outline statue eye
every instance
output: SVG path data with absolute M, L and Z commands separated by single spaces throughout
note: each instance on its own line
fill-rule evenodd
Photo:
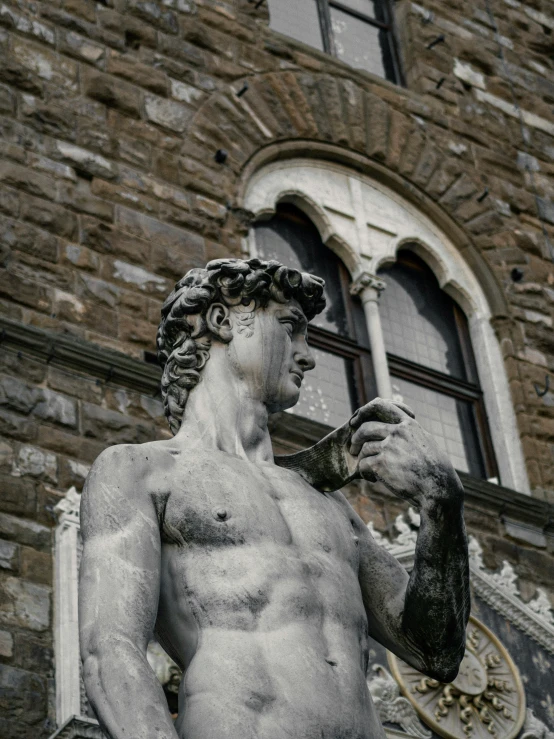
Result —
M 296 325 L 294 321 L 291 319 L 283 319 L 281 322 L 286 328 L 291 335 L 294 331 Z

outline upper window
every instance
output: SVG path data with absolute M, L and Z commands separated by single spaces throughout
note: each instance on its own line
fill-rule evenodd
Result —
M 317 228 L 303 212 L 291 205 L 281 203 L 272 219 L 258 223 L 254 226 L 256 249 L 259 256 L 265 259 L 275 259 L 290 267 L 316 274 L 326 280 L 325 294 L 327 302 L 325 310 L 312 321 L 309 328 L 309 342 L 317 366 L 306 375 L 298 404 L 293 409 L 294 414 L 334 427 L 344 424 L 357 408 L 375 395 L 372 379 L 372 370 L 367 331 L 363 309 L 360 302 L 349 294 L 349 277 L 346 269 L 339 258 L 323 244 Z
M 379 274 L 385 279 L 387 286 L 380 298 L 380 312 L 393 390 L 396 398 L 401 399 L 413 408 L 418 420 L 435 438 L 439 444 L 448 454 L 456 469 L 469 473 L 476 477 L 495 477 L 497 473 L 481 390 L 472 351 L 466 317 L 454 301 L 442 291 L 431 269 L 414 254 L 408 251 L 401 251 L 395 264 L 389 268 L 380 270 Z
M 269 0 L 270 28 L 335 56 L 354 67 L 367 71 L 397 83 L 400 78 L 394 46 L 394 41 L 390 11 L 386 0 L 342 0 L 338 3 L 334 0 Z

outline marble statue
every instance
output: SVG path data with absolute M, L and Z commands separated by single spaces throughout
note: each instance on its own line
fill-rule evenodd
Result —
M 324 309 L 323 280 L 269 261 L 229 259 L 210 262 L 205 269 L 193 269 L 179 282 L 164 304 L 157 342 L 163 370 L 162 392 L 173 439 L 135 445 L 119 445 L 106 449 L 92 466 L 82 498 L 81 520 L 84 543 L 80 579 L 80 636 L 86 691 L 103 729 L 110 739 L 378 739 L 385 736 L 367 686 L 368 634 L 428 676 L 446 683 L 454 679 L 463 656 L 469 607 L 467 543 L 463 520 L 463 488 L 450 462 L 404 404 L 376 398 L 313 448 L 296 455 L 273 459 L 267 415 L 296 405 L 304 375 L 315 366 L 306 338 L 307 322 Z M 421 515 L 413 572 L 409 575 L 374 538 L 338 489 L 358 477 L 409 502 Z M 171 720 L 162 689 L 145 657 L 153 634 L 184 672 L 180 687 L 178 719 Z

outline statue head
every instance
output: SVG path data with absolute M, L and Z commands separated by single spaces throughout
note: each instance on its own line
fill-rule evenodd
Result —
M 163 369 L 161 388 L 165 411 L 172 432 L 176 435 L 181 425 L 189 393 L 199 382 L 214 339 L 213 323 L 209 315 L 212 307 L 216 305 L 233 311 L 236 318 L 239 332 L 251 335 L 256 311 L 265 309 L 271 301 L 282 304 L 293 302 L 299 305 L 308 322 L 325 308 L 324 281 L 319 277 L 288 268 L 275 261 L 268 262 L 257 259 L 221 259 L 209 262 L 206 267 L 192 269 L 178 282 L 162 307 L 162 318 L 157 335 L 158 358 Z

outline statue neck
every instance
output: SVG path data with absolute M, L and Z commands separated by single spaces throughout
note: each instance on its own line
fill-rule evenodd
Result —
M 188 451 L 195 448 L 219 450 L 255 462 L 273 462 L 273 453 L 268 428 L 268 411 L 255 390 L 233 370 L 226 355 L 225 346 L 212 346 L 209 358 L 203 370 L 199 384 L 190 392 L 184 415 L 183 423 L 175 439 L 181 444 L 185 445 Z

